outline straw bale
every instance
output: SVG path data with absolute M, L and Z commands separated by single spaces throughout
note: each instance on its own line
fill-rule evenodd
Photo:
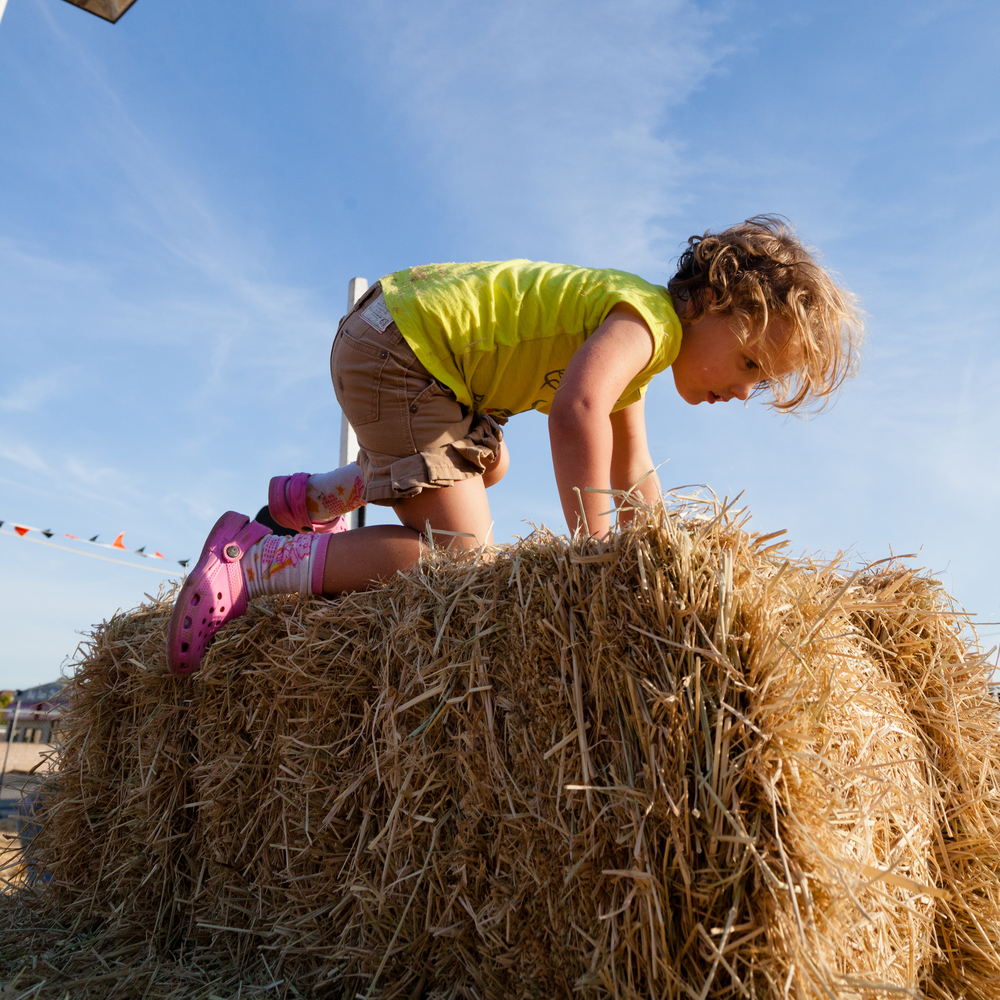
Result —
M 948 1000 L 1000 997 L 1000 800 L 998 712 L 986 689 L 986 662 L 939 583 L 893 563 L 850 574 L 843 563 L 788 558 L 780 540 L 746 531 L 746 514 L 691 502 L 647 514 L 606 544 L 570 542 L 541 530 L 514 545 L 462 557 L 434 550 L 414 570 L 378 591 L 338 599 L 266 599 L 221 632 L 194 681 L 163 674 L 168 595 L 97 629 L 75 679 L 58 772 L 47 785 L 46 822 L 28 858 L 51 876 L 4 899 L 0 958 L 33 996 L 261 996 L 484 998 L 514 997 L 843 998 L 904 993 Z M 24 958 L 29 927 L 45 965 Z

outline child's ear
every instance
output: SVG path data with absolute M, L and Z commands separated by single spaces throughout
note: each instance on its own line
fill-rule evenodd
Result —
M 718 297 L 713 287 L 707 287 L 703 289 L 701 298 L 703 311 L 707 312 Z
M 693 300 L 689 297 L 683 297 L 676 295 L 672 297 L 675 311 L 678 317 L 683 322 L 690 322 L 694 317 L 696 311 Z

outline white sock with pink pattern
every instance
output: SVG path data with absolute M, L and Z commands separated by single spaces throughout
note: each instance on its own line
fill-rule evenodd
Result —
M 319 559 L 324 563 L 329 536 L 311 533 L 291 536 L 268 535 L 247 550 L 240 563 L 247 581 L 247 597 L 251 599 L 265 594 L 276 595 L 292 594 L 309 595 L 322 591 L 322 568 L 316 564 Z M 318 574 L 320 590 L 314 590 L 315 578 Z
M 364 505 L 364 484 L 358 464 L 353 462 L 327 473 L 309 476 L 306 488 L 306 509 L 313 522 L 329 522 Z

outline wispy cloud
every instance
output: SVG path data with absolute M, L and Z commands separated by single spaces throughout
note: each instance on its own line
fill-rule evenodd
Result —
M 14 464 L 35 473 L 46 474 L 50 472 L 50 467 L 35 448 L 27 444 L 9 440 L 0 441 L 0 459 Z
M 24 247 L 13 241 L 0 242 L 0 258 L 10 262 L 4 273 L 20 275 L 34 297 L 29 304 L 23 292 L 21 324 L 42 297 L 48 331 L 56 330 L 70 311 L 104 319 L 98 328 L 86 331 L 91 344 L 114 338 L 146 347 L 156 343 L 197 345 L 195 352 L 178 352 L 185 378 L 171 378 L 173 385 L 215 386 L 221 373 L 265 368 L 274 385 L 286 385 L 302 378 L 301 349 L 331 342 L 337 319 L 312 290 L 283 279 L 280 256 L 264 236 L 249 230 L 231 204 L 205 188 L 197 164 L 154 116 L 123 93 L 106 68 L 79 36 L 65 30 L 44 4 L 39 7 L 67 70 L 86 83 L 87 98 L 78 111 L 79 144 L 88 150 L 89 169 L 82 171 L 81 184 L 92 186 L 96 197 L 107 198 L 103 187 L 113 187 L 112 208 L 83 240 L 89 256 L 81 257 L 59 245 Z M 37 99 L 56 105 L 64 98 L 55 92 Z M 79 310 L 79 302 L 86 301 L 90 309 Z M 58 115 L 75 113 L 60 108 Z
M 48 374 L 26 378 L 14 386 L 11 390 L 0 397 L 0 412 L 35 412 L 46 402 L 59 396 L 66 382 L 66 375 L 62 372 L 54 372 Z M 7 363 L 10 365 L 16 356 L 16 352 L 10 352 Z
M 359 45 L 367 46 L 373 82 L 391 94 L 386 140 L 409 147 L 422 159 L 433 182 L 472 227 L 537 245 L 548 245 L 578 262 L 628 261 L 648 268 L 658 262 L 656 218 L 671 214 L 681 199 L 676 183 L 683 170 L 683 141 L 665 128 L 670 108 L 684 101 L 702 83 L 725 52 L 710 36 L 714 17 L 688 0 L 601 0 L 585 3 L 515 0 L 490 9 L 452 2 L 431 6 L 384 3 L 364 5 L 364 29 L 358 32 Z
M 31 441 L 18 439 L 7 432 L 0 446 L 0 462 L 8 462 L 33 475 L 28 481 L 43 485 L 53 495 L 82 498 L 96 502 L 103 506 L 111 505 L 119 507 L 144 499 L 132 476 L 121 464 L 99 459 L 87 454 L 68 451 L 64 445 L 52 444 L 43 451 Z M 25 477 L 23 472 L 16 481 L 19 489 L 26 489 Z

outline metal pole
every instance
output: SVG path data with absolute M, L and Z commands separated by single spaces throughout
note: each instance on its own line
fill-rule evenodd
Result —
M 2 772 L 0 772 L 0 788 L 2 788 L 4 783 L 7 770 L 11 742 L 16 730 L 16 724 L 21 704 L 21 691 L 16 691 L 15 696 L 16 700 L 14 712 L 7 733 L 7 741 Z M 0 14 L 2 14 L 2 8 L 0 8 Z M 0 2 L 5 2 L 5 0 L 0 0 Z
M 343 413 L 342 415 L 340 445 L 340 468 L 355 460 L 358 450 L 358 443 L 355 431 Z M 348 313 L 368 289 L 368 280 L 362 277 L 355 277 L 349 280 L 347 303 Z M 352 529 L 365 526 L 365 507 L 360 507 L 350 515 L 350 525 Z

